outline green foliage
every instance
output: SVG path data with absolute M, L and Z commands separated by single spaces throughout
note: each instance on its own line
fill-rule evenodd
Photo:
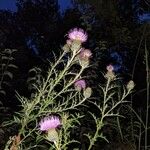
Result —
M 30 69 L 28 73 L 28 76 L 27 83 L 29 91 L 31 91 L 31 97 L 34 97 L 35 93 L 36 91 L 37 93 L 36 87 L 39 87 L 42 83 L 42 70 L 39 68 L 35 67 L 35 68 Z
M 6 95 L 5 87 L 6 89 L 9 86 L 11 86 L 10 82 L 13 78 L 13 70 L 18 68 L 16 67 L 18 66 L 14 65 L 14 61 L 12 60 L 14 60 L 13 53 L 17 51 L 13 49 L 14 50 L 8 49 L 4 49 L 6 50 L 1 51 L 0 56 L 0 61 L 1 59 L 0 66 L 0 95 L 3 94 L 1 95 Z

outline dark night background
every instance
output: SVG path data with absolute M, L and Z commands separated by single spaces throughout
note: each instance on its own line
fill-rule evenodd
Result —
M 126 83 L 128 80 L 133 79 L 136 85 L 133 100 L 133 106 L 136 111 L 141 110 L 144 115 L 146 104 L 145 100 L 146 98 L 146 75 L 147 71 L 145 67 L 145 42 L 149 51 L 150 39 L 150 11 L 149 13 L 150 3 L 148 0 L 57 0 L 0 0 L 0 53 L 2 58 L 5 49 L 16 49 L 17 51 L 12 53 L 13 60 L 10 61 L 18 68 L 10 68 L 11 78 L 10 74 L 4 79 L 9 84 L 4 86 L 1 79 L 0 90 L 6 93 L 0 93 L 0 113 L 0 124 L 7 118 L 11 117 L 15 111 L 20 110 L 18 101 L 16 95 L 17 91 L 21 96 L 30 97 L 34 89 L 30 89 L 28 81 L 29 77 L 34 76 L 34 74 L 30 74 L 29 70 L 35 67 L 39 68 L 39 73 L 38 70 L 35 74 L 41 73 L 44 77 L 48 67 L 48 61 L 54 61 L 52 51 L 57 55 L 59 55 L 59 50 L 65 43 L 66 38 L 65 35 L 71 28 L 78 27 L 82 28 L 87 31 L 89 38 L 87 44 L 84 45 L 92 50 L 93 56 L 91 62 L 94 64 L 90 71 L 85 72 L 89 75 L 89 85 L 93 88 L 97 89 L 97 84 L 100 83 L 99 76 L 100 78 L 100 71 L 105 71 L 105 67 L 110 63 L 114 65 L 116 73 L 123 78 L 122 83 Z M 4 135 L 0 132 L 0 145 L 5 143 Z M 7 131 L 8 137 L 11 131 Z

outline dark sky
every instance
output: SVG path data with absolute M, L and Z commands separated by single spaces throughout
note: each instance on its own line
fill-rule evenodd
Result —
M 15 9 L 17 9 L 15 4 L 16 2 L 16 0 L 0 0 L 0 9 L 8 10 L 15 11 L 17 10 Z M 71 7 L 71 0 L 58 0 L 60 5 L 60 8 L 61 12 L 62 12 L 69 7 Z M 150 13 L 148 12 L 146 12 L 142 15 L 140 15 L 138 16 L 140 21 L 144 21 L 149 22 L 150 20 Z
M 16 5 L 15 4 L 16 0 L 0 0 L 0 9 L 8 9 L 12 11 L 16 11 Z
M 16 2 L 16 0 L 0 0 L 0 9 L 4 9 L 7 10 L 7 9 L 12 11 L 16 11 L 16 9 L 17 9 L 15 4 Z M 60 10 L 62 11 L 71 6 L 71 0 L 58 0 L 60 5 Z

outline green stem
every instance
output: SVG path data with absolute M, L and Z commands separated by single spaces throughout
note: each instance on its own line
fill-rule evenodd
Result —
M 53 101 L 59 96 L 63 93 L 64 93 L 66 89 L 70 86 L 78 79 L 85 68 L 82 67 L 80 71 L 75 77 L 73 80 L 74 81 L 72 81 L 65 86 L 56 96 L 52 98 L 52 102 Z M 45 103 L 43 106 L 43 108 L 42 106 L 39 112 L 40 113 L 36 115 L 38 115 L 45 110 L 45 109 L 49 104 L 46 100 Z M 69 108 L 65 108 L 67 109 L 63 109 L 66 110 L 71 109 Z
M 65 52 L 62 53 L 62 54 L 52 67 L 49 73 L 48 72 L 48 76 L 43 86 L 43 91 L 44 91 L 48 83 L 53 71 L 58 64 L 59 64 L 61 59 L 62 59 L 65 54 Z
M 54 142 L 56 149 L 57 150 L 61 150 L 61 149 L 58 144 L 58 143 L 54 141 Z
M 62 90 L 63 91 L 61 91 L 53 98 L 55 99 L 61 94 L 70 86 L 78 79 L 85 68 L 82 67 L 80 71 L 75 77 L 73 80 L 74 81 L 72 81 L 65 86 Z
M 107 101 L 107 96 L 108 90 L 110 83 L 111 79 L 109 78 L 108 78 L 106 86 L 104 93 L 104 100 L 103 105 L 103 109 L 105 108 L 105 105 Z M 106 112 L 105 111 L 105 110 L 102 111 Z M 102 116 L 104 115 L 103 113 Z
M 108 79 L 107 81 L 106 88 L 104 90 L 104 98 L 102 111 L 102 115 L 100 121 L 99 121 L 97 126 L 96 131 L 93 138 L 90 140 L 90 144 L 88 150 L 92 150 L 91 149 L 95 142 L 98 136 L 99 132 L 103 126 L 103 120 L 105 116 L 106 104 L 107 99 L 107 95 L 110 83 L 111 79 Z
M 122 103 L 125 98 L 129 95 L 130 91 L 128 91 L 125 95 L 124 93 L 120 101 L 115 104 L 112 108 L 105 113 L 104 118 L 106 116 L 113 110 L 120 104 Z
M 92 147 L 96 141 L 97 138 L 99 133 L 99 129 L 100 131 L 103 126 L 102 123 L 103 125 L 103 119 L 101 119 L 101 120 L 97 126 L 97 127 L 94 137 L 90 140 L 90 144 L 88 148 L 88 150 L 91 150 L 92 148 Z
M 142 149 L 141 148 L 141 122 L 139 128 L 139 133 L 138 146 L 138 150 Z M 141 117 L 141 109 L 140 111 L 140 119 Z
M 149 75 L 149 56 L 148 51 L 146 46 L 146 42 L 145 44 L 145 49 L 146 63 L 146 80 L 147 94 L 146 110 L 146 115 L 145 130 L 145 150 L 147 150 L 147 139 L 148 141 L 147 133 L 148 135 L 147 130 L 148 126 L 149 112 L 149 95 L 150 97 L 149 92 L 150 88 L 149 87 L 150 85 L 149 80 L 150 82 Z

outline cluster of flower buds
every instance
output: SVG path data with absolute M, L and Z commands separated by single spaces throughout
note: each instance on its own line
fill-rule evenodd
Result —
M 76 59 L 78 60 L 80 65 L 84 68 L 85 68 L 89 65 L 90 59 L 90 58 L 92 55 L 92 54 L 91 50 L 83 48 L 82 45 L 82 43 L 86 42 L 88 38 L 88 36 L 86 32 L 82 29 L 78 28 L 73 28 L 75 29 L 71 29 L 68 33 L 68 41 L 67 39 L 66 44 L 63 48 L 64 50 L 68 52 L 70 50 L 77 53 Z M 84 97 L 89 98 L 91 95 L 92 91 L 90 87 L 86 87 L 86 83 L 85 80 L 82 79 L 80 80 L 75 81 L 74 85 L 76 90 L 80 91 L 83 90 L 83 93 Z
M 114 71 L 114 67 L 111 65 L 109 65 L 105 68 L 107 69 L 107 73 L 105 74 L 105 78 L 110 80 L 114 80 L 116 77 Z
M 87 33 L 82 29 L 74 28 L 75 29 L 71 29 L 68 33 L 68 38 L 69 38 L 66 43 L 67 43 L 67 48 L 68 46 L 71 50 L 72 51 L 78 52 L 77 58 L 81 66 L 85 68 L 89 65 L 89 60 L 92 55 L 92 54 L 91 50 L 83 48 L 82 45 L 82 43 L 86 42 L 88 37 Z M 82 80 L 77 80 L 74 84 L 76 90 L 80 91 L 83 90 L 83 94 L 85 98 L 89 98 L 91 95 L 92 91 L 90 87 L 86 87 L 86 83 L 85 80 L 81 79 Z

